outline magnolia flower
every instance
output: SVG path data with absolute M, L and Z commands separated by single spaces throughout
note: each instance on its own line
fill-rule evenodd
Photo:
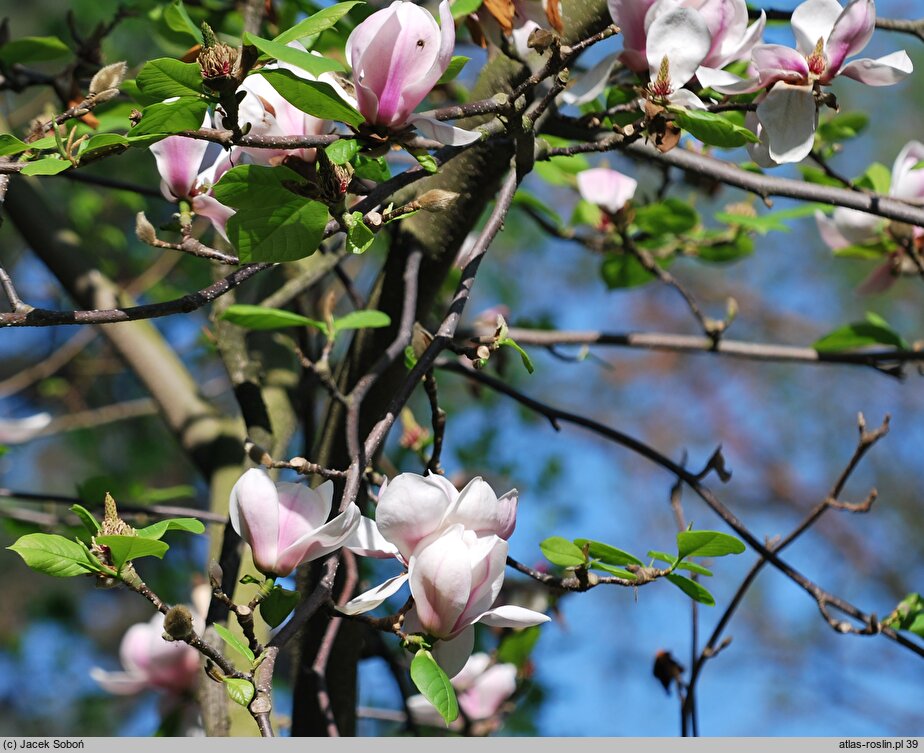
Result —
M 200 670 L 199 655 L 196 649 L 181 641 L 167 641 L 163 639 L 164 625 L 164 614 L 158 613 L 148 622 L 135 624 L 125 633 L 120 646 L 120 659 L 125 671 L 121 672 L 108 672 L 98 668 L 91 669 L 91 676 L 104 690 L 117 695 L 134 694 L 146 689 L 157 689 L 180 695 L 195 684 Z
M 166 199 L 173 202 L 188 201 L 194 213 L 208 218 L 218 233 L 227 241 L 225 226 L 234 210 L 220 203 L 211 195 L 212 187 L 225 172 L 232 167 L 231 153 L 221 151 L 214 162 L 200 171 L 201 164 L 210 142 L 179 136 L 170 136 L 154 144 L 149 148 L 155 157 L 158 171 L 162 179 L 161 190 Z M 206 127 L 210 124 L 207 115 L 202 127 Z
M 347 510 L 326 523 L 332 504 L 333 483 L 329 480 L 316 489 L 293 483 L 274 483 L 264 469 L 249 469 L 237 482 L 231 490 L 229 515 L 233 529 L 251 546 L 255 566 L 264 574 L 275 577 L 285 577 L 301 564 L 321 557 L 339 548 L 357 528 L 361 515 L 355 504 L 351 503 Z
M 364 517 L 354 536 L 344 546 L 363 556 L 394 557 L 407 566 L 407 571 L 358 596 L 340 609 L 346 614 L 357 614 L 376 608 L 408 582 L 416 605 L 406 614 L 405 631 L 424 632 L 438 640 L 433 647 L 434 656 L 450 677 L 458 673 L 473 650 L 475 622 L 501 627 L 525 627 L 548 621 L 548 616 L 510 605 L 491 608 L 504 581 L 508 538 L 514 530 L 517 498 L 516 489 L 498 498 L 484 480 L 476 478 L 459 493 L 447 479 L 437 475 L 401 474 L 382 488 L 374 522 Z
M 470 656 L 463 669 L 450 681 L 457 694 L 458 705 L 467 719 L 474 722 L 490 719 L 498 713 L 503 705 L 516 691 L 516 666 L 508 663 L 491 665 L 491 660 L 487 653 L 479 652 Z M 408 698 L 408 706 L 415 723 L 436 726 L 443 724 L 442 718 L 434 706 L 422 695 L 415 695 Z M 453 726 L 462 727 L 462 720 L 457 720 Z
M 578 190 L 584 200 L 599 207 L 611 215 L 615 214 L 634 196 L 637 186 L 637 181 L 613 169 L 602 167 L 582 171 L 576 175 Z
M 843 9 L 837 0 L 806 0 L 792 12 L 792 26 L 796 41 L 796 50 L 779 44 L 757 45 L 752 51 L 752 62 L 756 70 L 756 80 L 733 79 L 709 81 L 707 85 L 727 93 L 738 93 L 765 88 L 770 89 L 760 100 L 756 113 L 756 121 L 760 127 L 762 144 L 749 148 L 753 159 L 763 166 L 800 161 L 811 152 L 817 123 L 816 88 L 828 85 L 838 76 L 846 76 L 872 86 L 884 86 L 896 83 L 912 72 L 913 66 L 906 52 L 902 50 L 877 59 L 860 59 L 847 63 L 847 58 L 860 52 L 868 43 L 874 30 L 876 17 L 874 0 L 852 0 Z M 751 128 L 756 123 L 752 115 Z
M 705 22 L 710 38 L 709 47 L 701 63 L 702 68 L 720 69 L 733 62 L 747 58 L 751 50 L 761 37 L 766 21 L 765 12 L 761 12 L 760 18 L 749 27 L 747 6 L 744 0 L 609 0 L 608 5 L 612 17 L 620 28 L 623 41 L 623 51 L 620 56 L 625 65 L 636 72 L 643 72 L 649 68 L 649 59 L 646 48 L 651 27 L 658 18 L 679 7 L 694 11 Z
M 358 108 L 368 123 L 393 131 L 400 131 L 409 126 L 417 127 L 425 135 L 443 142 L 458 145 L 480 139 L 480 134 L 457 129 L 427 117 L 414 114 L 414 110 L 434 87 L 449 65 L 455 44 L 455 27 L 448 0 L 440 3 L 441 27 L 429 12 L 411 2 L 396 0 L 387 8 L 375 12 L 353 30 L 346 43 L 346 55 L 352 66 Z
M 247 77 L 237 92 L 245 94 L 239 106 L 238 115 L 240 124 L 251 123 L 249 135 L 262 137 L 301 136 L 322 135 L 331 131 L 331 123 L 304 113 L 284 99 L 266 79 L 263 75 L 258 73 Z M 242 148 L 256 164 L 278 165 L 286 156 L 293 156 L 306 161 L 314 161 L 314 148 L 293 150 Z M 314 81 L 318 79 L 303 69 L 284 61 L 264 66 L 261 70 L 284 69 L 305 80 Z M 298 41 L 291 41 L 287 46 L 302 51 L 306 50 Z M 319 79 L 335 86 L 335 81 L 325 73 Z
M 12 418 L 4 419 L 0 418 L 0 444 L 10 445 L 26 443 L 41 435 L 41 432 L 51 424 L 53 419 L 50 413 L 40 412 L 24 418 Z
M 876 240 L 886 224 L 885 219 L 862 211 L 837 207 L 830 218 L 818 210 L 815 214 L 816 222 L 822 239 L 828 247 L 835 251 L 849 246 L 866 244 Z M 924 159 L 924 144 L 912 140 L 904 146 L 893 164 L 889 194 L 894 198 L 919 201 L 924 200 L 924 170 L 917 167 Z M 881 292 L 891 286 L 897 278 L 895 274 L 896 260 L 901 267 L 901 257 L 889 258 L 885 263 L 877 267 L 860 287 L 860 292 Z M 915 240 L 924 237 L 924 229 L 915 226 L 911 231 Z

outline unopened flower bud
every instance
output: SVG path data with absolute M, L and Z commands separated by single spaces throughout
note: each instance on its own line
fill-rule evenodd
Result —
M 485 360 L 489 358 L 491 353 L 490 348 L 486 345 L 482 345 L 477 348 L 476 353 L 477 358 Z
M 208 567 L 208 573 L 210 584 L 213 589 L 220 589 L 223 581 L 223 571 L 217 560 L 211 560 Z
M 194 635 L 192 616 L 189 609 L 183 605 L 176 605 L 168 610 L 164 618 L 164 625 L 165 639 L 185 641 Z
M 125 77 L 127 65 L 125 61 L 121 61 L 106 66 L 100 69 L 92 78 L 89 88 L 89 96 L 110 98 L 118 92 L 118 88 Z M 109 94 L 109 90 L 114 90 L 113 94 Z
M 459 197 L 459 193 L 438 189 L 433 189 L 426 192 L 417 199 L 418 203 L 423 210 L 431 212 L 439 212 L 448 208 Z
M 137 212 L 135 228 L 137 238 L 148 245 L 153 245 L 156 241 L 156 232 L 154 227 L 147 219 L 144 212 Z

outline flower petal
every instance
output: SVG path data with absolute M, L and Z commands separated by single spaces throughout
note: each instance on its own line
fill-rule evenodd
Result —
M 865 48 L 872 36 L 875 27 L 876 13 L 874 0 L 851 0 L 838 17 L 826 42 L 825 51 L 828 58 L 829 71 L 836 72 L 840 70 L 846 58 L 855 55 Z
M 631 69 L 640 72 L 646 69 L 645 57 L 646 35 L 645 19 L 648 12 L 654 4 L 654 0 L 608 0 L 608 8 L 611 16 L 620 28 L 626 62 Z M 635 64 L 629 63 L 631 59 Z
M 576 177 L 578 189 L 583 199 L 604 209 L 611 214 L 618 212 L 634 195 L 637 188 L 637 181 L 615 170 L 607 168 L 595 168 L 589 170 L 581 171 Z
M 457 622 L 465 609 L 472 592 L 472 565 L 468 546 L 463 539 L 464 526 L 456 525 L 446 530 L 443 534 L 422 548 L 410 558 L 408 568 L 410 585 L 418 616 L 422 625 L 427 632 L 437 637 L 449 637 L 456 630 Z
M 742 78 L 730 72 L 720 69 L 701 66 L 696 72 L 696 77 L 702 87 L 711 88 L 725 94 L 737 94 L 750 93 L 758 90 L 763 87 L 757 77 Z
M 468 689 L 458 695 L 458 703 L 468 718 L 474 721 L 488 719 L 497 714 L 504 702 L 516 692 L 516 684 L 517 668 L 514 664 L 505 663 L 492 666 L 482 673 Z
M 424 477 L 409 472 L 393 478 L 380 495 L 376 513 L 376 523 L 382 536 L 397 547 L 407 561 L 420 541 L 437 530 L 447 510 L 459 494 L 446 479 L 436 475 Z
M 483 613 L 477 621 L 488 626 L 506 628 L 523 628 L 549 622 L 551 618 L 547 615 L 514 605 L 503 605 Z
M 229 515 L 233 529 L 252 547 L 254 563 L 264 573 L 271 572 L 275 564 L 277 553 L 279 509 L 279 502 L 276 486 L 264 469 L 254 468 L 244 473 L 233 487 L 230 494 Z
M 478 476 L 469 482 L 460 493 L 442 521 L 444 525 L 459 523 L 480 535 L 493 534 L 505 539 L 512 533 L 515 523 L 517 500 L 517 492 L 515 488 L 504 495 L 503 502 L 498 499 L 490 485 Z
M 799 162 L 811 152 L 817 121 L 817 114 L 812 86 L 794 86 L 778 81 L 758 107 L 757 111 L 769 148 L 769 155 L 777 164 Z
M 650 74 L 653 80 L 657 77 L 663 58 L 667 57 L 669 64 L 669 76 L 674 89 L 678 89 L 690 80 L 705 58 L 711 45 L 711 40 L 708 28 L 704 20 L 696 11 L 686 8 L 677 8 L 657 18 L 649 27 L 647 41 L 647 56 Z
M 475 631 L 473 626 L 469 626 L 451 640 L 438 640 L 432 648 L 433 657 L 450 678 L 454 678 L 464 667 L 474 648 Z
M 471 131 L 455 127 L 438 120 L 421 115 L 416 115 L 410 119 L 409 123 L 413 126 L 424 136 L 450 146 L 463 146 L 480 140 L 483 135 L 480 131 Z
M 274 573 L 282 576 L 287 575 L 302 563 L 318 559 L 341 547 L 346 539 L 355 531 L 362 516 L 358 507 L 352 502 L 346 510 L 318 529 L 307 532 L 300 538 L 284 548 L 281 542 Z
M 890 191 L 890 195 L 898 198 L 915 199 L 924 197 L 924 170 L 915 167 L 924 160 L 924 144 L 917 141 L 910 141 L 903 148 L 895 160 L 893 167 Z
M 337 611 L 349 615 L 354 615 L 373 610 L 399 590 L 408 579 L 408 573 L 403 573 L 392 578 L 354 598 L 345 605 L 336 607 Z
M 202 160 L 208 147 L 208 142 L 180 136 L 170 136 L 150 146 L 150 150 L 154 154 L 158 171 L 171 198 L 175 201 L 191 197 L 194 192 L 197 177 Z
M 835 251 L 848 246 L 852 244 L 840 233 L 835 222 L 821 211 L 816 211 L 814 216 L 819 233 L 823 241 L 830 249 Z
M 213 227 L 225 241 L 229 240 L 227 234 L 226 225 L 231 216 L 235 214 L 235 210 L 223 204 L 212 196 L 202 194 L 193 197 L 191 201 L 191 207 L 194 213 L 201 216 L 206 217 L 211 221 Z
M 94 666 L 90 671 L 91 678 L 95 681 L 106 691 L 115 695 L 131 695 L 141 692 L 149 687 L 145 676 L 133 673 L 123 672 L 109 672 Z
M 602 93 L 606 86 L 613 69 L 618 62 L 618 55 L 610 55 L 603 58 L 590 69 L 578 77 L 575 83 L 562 93 L 561 98 L 566 104 L 575 105 L 583 104 L 594 100 Z
M 812 53 L 819 39 L 826 41 L 831 33 L 835 23 L 844 9 L 837 0 L 807 0 L 792 11 L 791 24 L 797 43 L 797 48 L 804 56 Z
M 471 567 L 471 581 L 469 597 L 464 609 L 454 625 L 453 632 L 458 631 L 468 625 L 476 622 L 481 614 L 495 602 L 504 581 L 508 543 L 496 536 L 475 537 L 471 532 L 466 532 L 465 537 L 469 546 L 469 552 Z
M 46 412 L 40 412 L 24 418 L 14 419 L 0 419 L 0 443 L 9 445 L 25 443 L 33 439 L 52 422 L 52 415 Z
M 358 555 L 376 558 L 390 558 L 399 556 L 398 549 L 384 538 L 379 531 L 375 521 L 367 517 L 363 516 L 354 532 L 343 542 L 343 546 Z
M 786 46 L 774 44 L 756 45 L 752 52 L 752 61 L 757 70 L 761 86 L 768 86 L 776 81 L 787 80 L 800 82 L 808 77 L 809 71 L 806 59 L 796 51 Z
M 840 74 L 854 79 L 870 86 L 885 86 L 892 85 L 900 81 L 913 72 L 913 64 L 904 49 L 876 59 L 863 58 L 852 61 L 841 69 Z

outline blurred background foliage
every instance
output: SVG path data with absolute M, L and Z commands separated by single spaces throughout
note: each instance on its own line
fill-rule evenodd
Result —
M 854 449 L 858 411 L 873 425 L 891 413 L 892 431 L 855 473 L 844 497 L 857 502 L 874 486 L 880 497 L 870 515 L 829 514 L 787 553 L 787 559 L 820 585 L 883 617 L 906 593 L 923 588 L 921 485 L 924 472 L 924 383 L 913 365 L 901 381 L 864 367 L 780 364 L 612 348 L 564 349 L 554 354 L 531 348 L 536 374 L 527 375 L 512 350 L 493 357 L 488 368 L 528 394 L 624 430 L 697 469 L 720 443 L 734 476 L 716 492 L 759 537 L 786 533 L 827 493 Z M 922 674 L 919 660 L 886 639 L 835 635 L 800 589 L 768 567 L 755 584 L 728 630 L 734 643 L 707 666 L 699 687 L 700 732 L 709 735 L 921 735 Z M 0 417 L 21 417 L 47 410 L 61 431 L 8 449 L 0 460 L 0 487 L 39 494 L 77 495 L 94 504 L 107 489 L 123 502 L 207 506 L 207 491 L 153 411 L 103 425 L 73 428 L 66 418 L 145 398 L 143 389 L 101 339 L 69 327 L 7 330 L 0 334 Z M 498 493 L 516 485 L 522 502 L 510 555 L 532 566 L 543 562 L 537 543 L 547 536 L 591 537 L 637 553 L 670 549 L 676 528 L 668 498 L 674 479 L 638 456 L 569 426 L 559 433 L 508 399 L 472 387 L 453 374 L 438 373 L 441 400 L 449 416 L 443 465 L 456 482 L 483 474 Z M 503 733 L 550 735 L 673 735 L 678 731 L 678 704 L 650 674 L 655 654 L 663 648 L 690 666 L 691 604 L 677 590 L 660 583 L 639 590 L 603 588 L 559 600 L 554 622 L 541 630 L 527 683 Z M 0 586 L 0 724 L 6 735 L 153 734 L 165 702 L 156 695 L 110 698 L 88 677 L 90 667 L 117 668 L 118 643 L 127 626 L 149 618 L 148 605 L 126 592 L 98 591 L 82 579 L 58 581 L 33 573 L 7 551 Z M 720 319 L 731 296 L 741 309 L 728 336 L 743 340 L 804 345 L 874 310 L 912 343 L 921 335 L 922 280 L 905 277 L 884 294 L 860 296 L 855 289 L 876 263 L 833 258 L 808 217 L 787 222 L 788 230 L 756 238 L 754 254 L 729 265 L 681 258 L 671 267 L 709 314 Z M 575 245 L 549 238 L 524 212 L 514 210 L 484 264 L 465 323 L 492 307 L 504 304 L 510 324 L 545 324 L 564 329 L 698 333 L 676 292 L 656 284 L 609 291 L 600 276 L 600 259 Z M 166 300 L 209 283 L 209 266 L 189 257 L 157 256 L 133 237 L 134 214 L 143 208 L 155 224 L 169 222 L 173 207 L 155 197 L 46 178 L 41 185 L 104 272 L 146 301 Z M 923 137 L 924 90 L 917 75 L 886 91 L 846 84 L 834 86 L 843 110 L 869 112 L 871 124 L 860 137 L 846 141 L 833 163 L 843 174 L 858 175 L 871 160 L 889 165 L 906 140 Z M 210 398 L 229 412 L 236 410 L 205 312 L 155 321 Z M 106 61 L 126 59 L 133 70 L 149 57 L 183 55 L 187 45 L 160 20 L 157 2 L 127 2 L 134 11 L 104 43 Z M 8 224 L 0 230 L 0 257 L 26 301 L 51 308 L 70 308 L 69 300 Z M 184 601 L 205 568 L 205 538 L 184 548 L 177 541 L 166 561 L 145 561 L 142 575 L 168 600 Z M 70 35 L 60 1 L 2 2 L 12 35 Z M 76 525 L 60 505 L 1 501 L 0 546 L 55 519 Z M 719 606 L 697 610 L 702 643 L 755 557 L 750 553 L 720 562 L 711 586 Z M 0 99 L 1 130 L 19 133 L 54 101 L 31 90 Z M 396 709 L 401 706 L 384 663 L 372 659 L 361 666 L 360 705 Z M 157 190 L 158 180 L 152 156 L 140 149 L 90 169 Z M 672 174 L 671 195 L 692 202 L 704 219 L 743 196 L 728 189 L 707 191 Z M 236 37 L 243 23 L 232 2 L 186 2 L 195 20 L 207 17 L 220 34 Z M 567 218 L 578 194 L 532 174 L 524 186 Z M 78 353 L 53 374 L 23 383 L 20 375 L 76 337 L 84 338 Z M 81 31 L 114 16 L 118 2 L 73 0 L 66 4 Z M 615 155 L 601 161 L 640 178 L 637 205 L 660 190 L 664 175 Z M 347 266 L 361 290 L 367 289 L 388 249 L 380 239 L 370 252 Z M 876 32 L 873 53 L 904 47 L 922 70 L 924 47 L 914 39 Z M 401 447 L 395 431 L 383 469 L 423 470 L 414 450 Z M 683 511 L 697 529 L 723 526 L 697 499 L 686 496 Z M 316 7 L 313 2 L 276 3 L 280 30 Z M 878 3 L 879 15 L 911 18 L 921 13 L 916 2 L 886 0 Z M 472 81 L 484 56 L 461 31 L 458 52 L 474 57 L 461 81 Z M 430 410 L 421 394 L 410 405 L 417 422 L 427 428 Z M 365 719 L 361 734 L 389 734 L 398 726 Z M 277 705 L 285 712 L 287 673 L 277 671 Z M 346 26 L 321 47 L 342 49 Z M 249 297 L 273 280 L 261 278 L 241 295 Z

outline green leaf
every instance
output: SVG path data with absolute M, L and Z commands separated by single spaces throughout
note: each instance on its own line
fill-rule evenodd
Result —
M 748 129 L 731 121 L 721 114 L 700 110 L 680 110 L 676 111 L 672 109 L 675 121 L 679 126 L 704 143 L 721 148 L 732 148 L 759 141 L 758 137 Z
M 437 663 L 430 651 L 421 648 L 415 655 L 411 663 L 410 672 L 411 678 L 415 685 L 424 697 L 433 705 L 448 724 L 458 718 L 459 710 L 455 692 L 447 675 Z
M 678 558 L 682 560 L 690 556 L 705 557 L 718 557 L 733 554 L 739 554 L 745 551 L 745 544 L 735 537 L 721 532 L 697 530 L 698 531 L 684 531 L 677 534 Z
M 214 196 L 224 204 L 239 209 L 228 221 L 227 232 L 242 261 L 280 262 L 297 260 L 316 252 L 328 220 L 327 207 L 319 202 L 308 200 L 286 189 L 286 184 L 301 185 L 301 178 L 288 168 L 246 165 L 234 168 L 226 173 L 213 189 Z
M 244 707 L 248 707 L 255 693 L 254 685 L 249 680 L 224 677 L 224 681 L 228 694 L 232 701 Z
M 680 575 L 674 574 L 665 575 L 667 579 L 695 601 L 710 606 L 715 606 L 715 599 L 709 591 L 698 583 L 690 579 Z
M 590 569 L 602 570 L 603 571 L 614 576 L 628 580 L 635 580 L 637 576 L 629 571 L 600 562 L 592 561 L 589 566 Z
M 0 47 L 0 62 L 9 65 L 16 63 L 23 64 L 58 59 L 69 54 L 70 50 L 65 43 L 56 37 L 50 36 L 43 37 L 24 37 L 7 42 Z
M 372 231 L 365 223 L 361 212 L 357 211 L 356 212 L 344 214 L 343 218 L 347 228 L 347 242 L 350 252 L 354 254 L 361 254 L 370 248 L 375 239 L 375 235 Z
M 340 165 L 348 163 L 359 153 L 360 147 L 359 142 L 354 139 L 344 139 L 342 138 L 325 147 L 325 152 L 329 160 L 334 164 Z
M 694 562 L 685 561 L 680 563 L 675 566 L 675 569 L 680 570 L 685 570 L 705 576 L 712 577 L 714 572 Z
M 523 364 L 529 374 L 534 374 L 534 367 L 530 358 L 527 352 L 511 338 L 507 337 L 502 339 L 497 342 L 498 346 L 507 346 L 512 348 L 519 353 Z
M 533 194 L 521 188 L 514 196 L 512 203 L 513 207 L 532 210 L 536 214 L 544 216 L 551 224 L 558 228 L 562 227 L 562 220 L 558 213 Z
M 843 258 L 880 261 L 895 248 L 894 242 L 878 240 L 867 244 L 856 244 L 836 249 L 832 251 L 833 255 L 839 258 Z
M 815 342 L 812 347 L 819 352 L 829 352 L 846 351 L 876 345 L 885 345 L 902 349 L 910 349 L 909 344 L 898 334 L 891 327 L 883 318 L 872 312 L 867 312 L 865 321 L 846 325 L 831 332 Z
M 743 233 L 739 233 L 731 242 L 712 244 L 703 244 L 697 248 L 697 258 L 704 261 L 715 263 L 730 263 L 750 255 L 754 252 L 754 239 Z
M 213 626 L 215 630 L 225 643 L 243 656 L 248 659 L 251 664 L 255 661 L 255 656 L 252 650 L 235 636 L 231 633 L 229 629 L 218 623 L 214 623 Z
M 606 544 L 592 540 L 580 538 L 574 540 L 574 544 L 582 548 L 587 546 L 589 555 L 593 558 L 610 565 L 621 565 L 632 564 L 642 566 L 643 562 L 632 554 Z
M 102 528 L 91 512 L 81 505 L 75 504 L 69 508 L 81 521 L 91 536 L 95 536 Z
M 243 38 L 245 44 L 254 46 L 264 54 L 281 62 L 289 64 L 306 71 L 316 77 L 331 71 L 344 71 L 345 67 L 340 62 L 296 48 L 290 47 L 286 44 L 264 39 L 246 32 Z M 253 73 L 262 73 L 259 69 Z
M 695 209 L 687 202 L 674 198 L 668 198 L 663 201 L 645 205 L 637 208 L 634 223 L 642 233 L 655 237 L 667 235 L 678 235 L 694 229 L 700 222 L 699 216 Z
M 355 175 L 359 178 L 373 181 L 377 183 L 387 181 L 391 176 L 391 172 L 384 157 L 375 158 L 375 159 L 359 155 L 354 163 Z
M 136 83 L 144 98 L 144 104 L 156 104 L 172 97 L 203 97 L 202 75 L 200 67 L 197 63 L 186 63 L 170 58 L 158 58 L 145 63 L 136 79 Z M 201 117 L 196 127 L 202 123 Z
M 113 563 L 117 570 L 121 571 L 124 564 L 138 558 L 152 556 L 162 559 L 169 547 L 166 543 L 158 540 L 136 536 L 120 535 L 108 535 L 104 536 L 97 536 L 95 540 L 98 545 L 105 546 L 110 549 Z
M 254 330 L 266 330 L 290 327 L 311 326 L 328 335 L 328 329 L 326 323 L 308 318 L 290 311 L 247 304 L 233 304 L 224 311 L 220 318 L 242 327 Z
M 167 135 L 189 130 L 197 130 L 201 127 L 208 108 L 208 101 L 197 97 L 182 97 L 171 102 L 163 102 L 149 105 L 143 108 L 141 121 L 127 133 L 129 138 L 152 134 L 163 134 Z
M 204 525 L 200 520 L 193 518 L 174 518 L 163 520 L 141 529 L 136 529 L 136 534 L 141 537 L 155 540 L 159 540 L 166 532 L 171 531 L 178 530 L 196 534 L 204 533 L 205 529 Z
M 451 11 L 454 19 L 459 19 L 476 12 L 481 7 L 483 0 L 456 0 L 451 6 Z
M 364 117 L 355 109 L 341 98 L 333 87 L 323 82 L 305 80 L 286 70 L 262 71 L 263 76 L 284 99 L 301 111 L 319 118 L 343 122 L 354 127 L 364 122 Z
M 175 0 L 163 9 L 162 17 L 167 26 L 172 30 L 181 33 L 187 34 L 193 38 L 196 42 L 201 44 L 203 41 L 201 31 L 189 16 L 181 0 Z
M 68 160 L 57 157 L 46 157 L 27 163 L 19 173 L 23 175 L 38 176 L 51 176 L 56 175 L 72 167 L 72 163 Z
M 880 163 L 874 161 L 866 170 L 862 176 L 855 181 L 856 185 L 861 188 L 867 188 L 879 194 L 888 195 L 891 182 L 891 169 Z
M 535 625 L 518 631 L 508 631 L 499 644 L 497 651 L 497 663 L 508 663 L 513 664 L 519 669 L 526 665 L 541 634 L 539 626 Z
M 676 564 L 678 559 L 674 555 L 664 552 L 656 550 L 651 550 L 647 552 L 647 556 L 652 559 L 667 563 L 672 569 Z
M 335 333 L 340 331 L 349 329 L 380 328 L 389 326 L 391 322 L 389 315 L 383 312 L 375 310 L 362 310 L 351 312 L 339 318 L 335 318 L 333 324 Z
M 114 134 L 106 133 L 93 135 L 89 140 L 85 142 L 80 152 L 79 157 L 81 163 L 90 158 L 105 154 L 121 152 L 132 143 L 126 137 L 119 134 Z
M 924 600 L 919 593 L 909 593 L 896 607 L 888 617 L 882 621 L 883 625 L 902 630 L 908 630 L 924 638 Z
M 817 133 L 822 142 L 839 142 L 854 138 L 860 134 L 869 125 L 869 118 L 864 112 L 842 112 L 835 115 L 819 126 Z
M 597 206 L 581 198 L 575 206 L 570 221 L 571 225 L 588 225 L 595 228 L 600 228 L 603 217 L 603 211 Z
M 544 180 L 552 185 L 567 186 L 573 187 L 576 183 L 575 177 L 578 173 L 590 168 L 590 162 L 582 155 L 573 155 L 569 156 L 556 156 L 546 161 L 537 162 L 534 168 L 535 172 Z
M 619 289 L 636 287 L 647 284 L 657 278 L 646 269 L 636 257 L 628 254 L 607 254 L 601 266 L 601 276 L 609 289 Z M 669 260 L 659 260 L 659 264 L 666 266 Z
M 13 135 L 4 133 L 0 135 L 0 156 L 9 156 L 18 154 L 33 148 L 32 145 L 25 143 Z
M 539 546 L 545 557 L 551 562 L 562 567 L 578 567 L 586 564 L 586 558 L 582 550 L 572 542 L 562 537 L 554 536 L 542 541 Z
M 446 70 L 437 82 L 437 85 L 449 83 L 455 79 L 471 58 L 459 55 L 453 55 Z M 454 5 L 452 9 L 454 17 L 456 9 Z
M 273 41 L 283 44 L 309 36 L 314 36 L 332 27 L 356 5 L 365 4 L 359 0 L 353 0 L 348 2 L 341 2 L 326 8 L 305 19 L 276 37 Z
M 261 616 L 270 628 L 277 628 L 295 608 L 300 598 L 299 593 L 275 585 L 269 595 L 259 605 Z
M 744 228 L 764 235 L 772 231 L 788 232 L 790 228 L 784 221 L 812 215 L 824 205 L 812 203 L 790 209 L 751 216 L 727 212 L 717 212 L 714 216 L 717 221 L 730 225 Z
M 426 152 L 415 150 L 411 151 L 409 150 L 412 155 L 425 171 L 431 174 L 434 174 L 438 172 L 438 164 L 433 156 Z
M 263 581 L 260 579 L 246 573 L 244 576 L 240 578 L 239 583 L 244 585 L 251 584 L 262 585 Z
M 83 544 L 58 535 L 33 533 L 21 537 L 12 545 L 7 548 L 17 553 L 30 568 L 38 572 L 55 577 L 70 577 L 95 572 L 114 573 L 100 564 Z

